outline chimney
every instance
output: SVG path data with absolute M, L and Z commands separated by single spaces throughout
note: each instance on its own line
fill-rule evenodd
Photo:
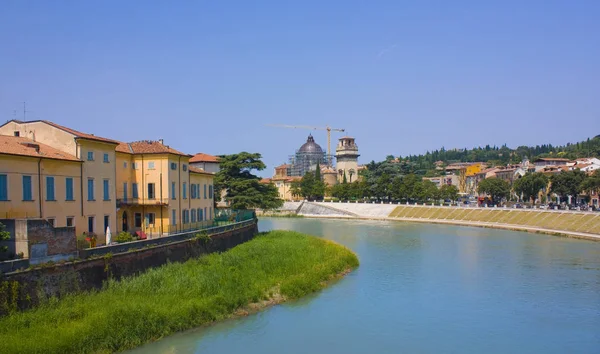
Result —
M 162 139 L 160 139 L 158 140 L 161 145 L 164 145 L 164 140 Z

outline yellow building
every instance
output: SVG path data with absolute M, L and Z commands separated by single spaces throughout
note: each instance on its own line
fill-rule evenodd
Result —
M 211 223 L 214 215 L 213 202 L 213 174 L 189 166 L 190 156 L 164 145 L 162 141 L 145 141 L 125 143 L 80 132 L 51 122 L 38 120 L 25 122 L 13 120 L 0 126 L 0 194 L 0 218 L 42 217 L 57 226 L 76 226 L 76 234 L 93 233 L 98 236 L 98 244 L 104 244 L 107 226 L 114 235 L 120 231 L 137 232 L 154 236 L 192 229 Z
M 26 138 L 10 136 L 0 136 L 0 218 L 45 218 L 56 227 L 74 226 L 78 224 L 83 225 L 85 221 L 81 211 L 82 200 L 80 191 L 82 162 L 74 156 Z
M 24 121 L 11 120 L 0 127 L 0 135 L 26 138 L 34 142 L 46 145 L 74 157 L 81 162 L 76 189 L 80 196 L 80 216 L 75 219 L 76 233 L 86 232 L 98 235 L 98 244 L 104 243 L 104 235 L 108 226 L 112 227 L 116 224 L 115 201 L 115 148 L 119 143 L 116 141 L 84 133 L 47 121 L 39 120 L 22 122 Z M 57 204 L 57 208 L 63 208 L 62 204 Z
M 117 184 L 118 230 L 137 234 L 141 236 L 168 234 L 183 230 L 192 229 L 209 223 L 213 215 L 213 180 L 214 174 L 189 166 L 189 160 L 191 156 L 178 151 L 166 145 L 161 141 L 139 141 L 130 143 L 122 143 L 116 148 L 117 160 Z

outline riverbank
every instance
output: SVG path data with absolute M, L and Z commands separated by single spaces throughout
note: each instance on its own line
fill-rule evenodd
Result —
M 59 300 L 52 300 L 31 311 L 15 313 L 0 320 L 0 352 L 13 353 L 72 353 L 115 352 L 133 348 L 180 331 L 204 325 L 233 316 L 241 316 L 289 299 L 294 299 L 319 290 L 335 279 L 358 266 L 358 258 L 348 249 L 332 242 L 289 231 L 271 231 L 221 254 L 213 254 L 179 264 L 171 264 L 148 271 L 140 276 L 127 278 L 119 282 L 110 281 L 103 291 L 67 296 Z
M 582 212 L 527 209 L 456 207 L 451 207 L 424 205 L 410 205 L 359 203 L 339 203 L 303 202 L 298 209 L 298 214 L 305 217 L 376 220 L 447 224 L 514 230 L 563 236 L 600 241 L 600 212 Z

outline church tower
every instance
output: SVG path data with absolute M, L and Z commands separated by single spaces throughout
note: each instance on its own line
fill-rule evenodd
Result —
M 347 183 L 351 183 L 358 180 L 358 157 L 360 156 L 358 153 L 358 147 L 355 143 L 355 138 L 345 136 L 339 139 L 336 149 L 336 166 L 338 174 L 338 183 L 342 183 L 345 175 Z

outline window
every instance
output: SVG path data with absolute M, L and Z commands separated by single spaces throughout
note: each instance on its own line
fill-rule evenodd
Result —
M 145 225 L 148 226 L 154 226 L 155 222 L 155 213 L 146 213 L 145 218 Z
M 171 170 L 177 170 L 177 163 L 172 162 L 170 166 Z
M 204 211 L 204 215 L 206 220 L 210 220 L 208 217 L 207 209 L 205 206 Z
M 185 182 L 183 182 L 182 187 L 182 196 L 183 194 L 182 198 L 184 199 L 187 199 L 187 183 Z
M 128 192 L 127 187 L 128 187 L 127 182 L 124 182 L 123 189 L 123 199 L 127 200 L 128 196 Z
M 187 210 L 183 210 L 182 213 L 182 224 L 186 224 L 188 223 L 187 218 Z
M 106 201 L 110 200 L 109 185 L 109 181 L 108 179 L 104 179 L 103 182 L 103 200 Z
M 138 184 L 136 183 L 132 183 L 132 198 L 137 199 L 138 197 Z
M 153 161 L 149 161 L 148 164 L 148 169 L 154 169 L 155 167 L 155 162 Z
M 196 222 L 196 209 L 192 209 L 191 212 L 191 222 L 194 223 Z
M 176 183 L 174 182 L 172 182 L 171 187 L 171 199 L 176 199 Z
M 89 217 L 88 218 L 88 233 L 93 233 L 94 231 L 94 218 L 95 217 L 91 216 Z
M 202 221 L 204 220 L 203 217 L 203 210 L 200 208 L 198 208 L 198 221 Z
M 192 184 L 190 185 L 191 189 L 191 199 L 196 199 L 197 195 L 197 193 L 196 184 Z
M 201 199 L 201 195 L 200 190 L 201 190 L 200 188 L 200 184 L 198 184 L 196 185 L 197 195 L 197 199 Z
M 49 201 L 53 201 L 55 200 L 54 187 L 54 177 L 48 176 L 46 178 L 46 200 Z
M 204 195 L 204 199 L 208 198 L 207 197 L 207 185 L 205 184 L 203 185 Z
M 74 222 L 74 217 L 67 217 L 66 220 L 66 226 L 69 227 L 73 227 L 74 225 L 73 220 Z
M 94 152 L 92 151 L 88 151 L 87 156 L 87 160 L 89 161 L 93 161 L 94 159 Z
M 136 228 L 140 228 L 142 225 L 142 214 L 140 213 L 135 213 L 134 216 L 134 225 Z
M 212 199 L 213 197 L 213 185 L 209 185 L 209 199 Z
M 213 217 L 212 216 L 213 212 L 212 214 L 213 209 L 211 206 L 209 209 L 210 214 L 209 216 L 209 220 L 212 220 Z
M 173 209 L 172 212 L 171 224 L 174 225 L 178 224 L 176 223 L 177 220 L 176 215 L 177 217 L 176 209 Z
M 148 199 L 155 199 L 155 183 L 148 183 Z
M 30 176 L 23 176 L 22 178 L 23 196 L 23 200 L 26 201 L 31 201 L 33 200 L 32 195 L 33 195 L 32 190 L 32 177 Z
M 188 165 L 184 164 L 182 166 L 183 171 L 187 171 L 187 166 Z
M 65 198 L 68 201 L 72 201 L 74 200 L 74 196 L 73 191 L 74 190 L 73 185 L 73 178 L 69 177 L 68 176 L 65 180 L 66 195 Z
M 6 174 L 0 174 L 0 201 L 8 201 L 8 179 Z
M 105 215 L 104 218 L 104 225 L 103 232 L 106 232 L 109 226 L 110 218 L 110 216 L 109 215 Z
M 52 227 L 55 227 L 55 218 L 48 218 L 47 221 Z
M 95 200 L 94 195 L 94 179 L 90 179 L 92 178 L 88 179 L 88 201 L 93 201 Z
M 127 168 L 127 161 L 124 161 L 123 164 L 123 168 Z
M 105 163 L 109 163 L 109 155 L 108 153 L 104 153 L 103 156 L 103 162 Z
M 14 135 L 15 137 L 19 137 L 20 136 L 20 132 L 18 131 L 14 131 Z
M 136 162 L 132 162 L 132 163 L 131 165 L 133 170 L 137 170 L 138 168 L 138 163 Z

